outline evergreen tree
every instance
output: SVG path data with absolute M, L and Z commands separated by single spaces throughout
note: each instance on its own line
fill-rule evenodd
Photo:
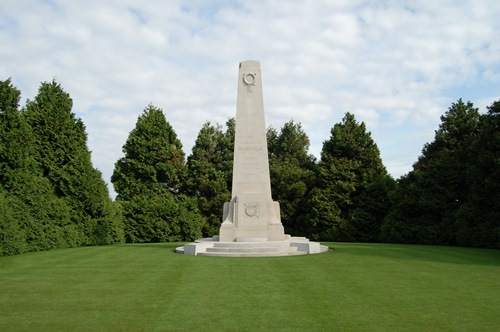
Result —
M 325 240 L 348 241 L 379 241 L 381 224 L 389 208 L 388 192 L 394 185 L 394 181 L 388 174 L 382 162 L 379 151 L 364 123 L 358 123 L 353 114 L 347 113 L 341 123 L 334 126 L 331 131 L 331 136 L 329 140 L 324 142 L 319 165 L 316 188 L 311 192 L 309 204 L 310 212 L 307 217 L 313 228 L 312 238 Z
M 267 132 L 271 185 L 273 195 L 273 199 L 280 203 L 281 219 L 283 225 L 287 233 L 299 235 L 305 235 L 307 232 L 307 225 L 302 224 L 304 211 L 305 199 L 314 185 L 314 180 L 315 158 L 308 151 L 310 144 L 308 136 L 302 129 L 300 123 L 295 123 L 289 120 L 281 129 L 279 135 L 274 128 L 269 128 Z
M 83 245 L 118 243 L 123 239 L 123 227 L 119 213 L 111 200 L 101 173 L 92 167 L 89 152 L 86 145 L 87 138 L 83 122 L 75 117 L 71 111 L 72 101 L 56 82 L 42 84 L 34 101 L 28 102 L 25 111 L 18 110 L 20 93 L 8 80 L 0 83 L 0 166 L 1 170 L 0 207 L 0 251 L 2 255 Z
M 455 219 L 457 232 L 456 237 L 456 244 L 463 246 L 468 246 L 494 248 L 500 248 L 500 101 L 497 101 L 487 108 L 487 113 L 479 116 L 479 132 L 475 140 L 470 146 L 466 165 L 467 199 L 459 206 Z
M 471 160 L 470 148 L 477 140 L 479 129 L 479 111 L 470 102 L 465 103 L 460 99 L 450 107 L 446 113 L 440 118 L 442 122 L 436 132 L 434 141 L 424 146 L 421 156 L 413 166 L 413 170 L 399 180 L 398 190 L 391 194 L 394 206 L 383 227 L 383 237 L 387 241 L 413 243 L 436 244 L 445 244 L 450 245 L 457 244 L 456 236 L 459 226 L 456 222 L 457 213 L 461 206 L 468 200 L 469 188 L 467 173 Z
M 220 149 L 222 152 L 221 164 L 223 172 L 225 176 L 227 187 L 231 192 L 232 188 L 233 163 L 234 153 L 235 131 L 235 118 L 229 118 L 226 123 L 226 130 L 223 138 L 220 145 Z
M 35 251 L 72 246 L 73 237 L 69 236 L 72 232 L 70 220 L 70 209 L 64 200 L 57 197 L 49 181 L 37 172 L 38 167 L 34 157 L 35 141 L 31 128 L 26 121 L 24 113 L 19 110 L 20 91 L 11 84 L 10 80 L 0 82 L 0 208 L 0 255 L 11 255 L 31 251 Z
M 24 209 L 18 210 L 18 205 L 21 205 L 21 200 L 10 192 L 12 188 L 17 186 L 16 176 L 18 171 L 28 167 L 30 141 L 29 128 L 22 118 L 19 110 L 20 92 L 17 88 L 13 86 L 9 78 L 5 81 L 0 81 L 0 255 L 10 255 L 20 253 L 27 251 L 28 245 L 26 241 L 25 229 L 22 226 L 18 218 L 14 218 L 17 211 L 25 211 Z
M 232 162 L 234 145 L 234 118 L 227 121 L 227 131 L 223 133 L 222 126 L 218 125 L 213 126 L 209 122 L 205 123 L 199 133 L 194 146 L 192 152 L 187 161 L 188 173 L 186 184 L 187 193 L 197 199 L 198 206 L 206 221 L 203 231 L 203 236 L 212 236 L 218 233 L 221 222 L 224 202 L 230 201 L 231 195 Z
M 112 179 L 119 200 L 128 200 L 146 190 L 155 191 L 166 189 L 173 193 L 178 193 L 184 180 L 185 174 L 184 156 L 181 143 L 173 129 L 167 121 L 161 109 L 149 105 L 139 117 L 135 128 L 131 131 L 123 149 L 125 156 L 117 161 Z
M 5 188 L 9 188 L 9 182 L 13 180 L 14 176 L 11 172 L 28 167 L 30 155 L 32 151 L 30 151 L 32 140 L 29 127 L 22 117 L 19 108 L 19 103 L 21 94 L 19 90 L 13 86 L 10 79 L 4 81 L 0 81 L 0 173 L 0 183 Z
M 188 197 L 181 193 L 186 174 L 182 146 L 173 129 L 167 121 L 161 109 L 149 105 L 139 117 L 135 127 L 131 132 L 123 148 L 125 156 L 117 161 L 111 180 L 117 193 L 117 200 L 122 205 L 124 216 L 126 241 L 131 242 L 152 242 L 193 240 L 201 235 L 202 218 L 193 199 Z
M 72 211 L 71 216 L 71 227 L 66 223 L 60 226 L 72 228 L 71 237 L 71 245 L 89 245 L 114 243 L 122 241 L 123 233 L 121 219 L 115 206 L 110 199 L 106 184 L 103 180 L 101 173 L 92 166 L 90 152 L 87 147 L 87 136 L 83 122 L 72 113 L 72 101 L 68 93 L 64 91 L 58 83 L 53 81 L 42 83 L 34 100 L 27 103 L 26 118 L 32 130 L 34 138 L 34 157 L 39 174 L 48 179 L 57 197 L 62 198 Z

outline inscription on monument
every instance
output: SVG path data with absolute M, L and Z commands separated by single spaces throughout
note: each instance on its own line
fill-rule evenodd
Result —
M 267 163 L 263 162 L 263 154 L 267 154 L 266 149 L 262 145 L 255 141 L 243 141 L 240 146 L 237 147 L 238 152 L 241 157 L 240 174 L 243 179 L 257 181 L 264 181 L 268 180 L 263 176 L 265 174 L 264 170 L 268 167 Z

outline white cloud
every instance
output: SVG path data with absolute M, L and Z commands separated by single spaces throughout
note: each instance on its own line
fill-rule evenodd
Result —
M 84 1 L 23 1 L 7 0 L 0 3 L 0 79 L 11 77 L 26 98 L 34 98 L 40 82 L 55 78 L 74 99 L 74 110 L 86 123 L 94 163 L 108 181 L 127 136 L 144 107 L 151 103 L 163 109 L 182 142 L 187 155 L 203 123 L 209 121 L 222 123 L 235 114 L 237 69 L 240 61 L 250 59 L 261 60 L 267 123 L 279 129 L 289 119 L 301 122 L 311 141 L 311 151 L 319 158 L 322 142 L 328 139 L 330 129 L 348 110 L 366 123 L 378 145 L 387 168 L 396 177 L 409 170 L 420 154 L 423 144 L 430 141 L 440 121 L 439 116 L 462 94 L 482 108 L 499 99 L 500 83 L 500 2 L 492 0 L 458 1 L 419 1 L 405 4 L 397 1 L 225 1 L 217 2 L 191 1 L 182 3 L 171 1 L 98 0 Z

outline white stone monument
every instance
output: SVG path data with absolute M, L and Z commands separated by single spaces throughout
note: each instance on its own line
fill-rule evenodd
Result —
M 260 63 L 256 61 L 245 61 L 240 64 L 238 82 L 236 121 L 234 151 L 232 191 L 232 200 L 224 204 L 223 221 L 220 230 L 220 241 L 235 241 L 239 242 L 252 241 L 281 241 L 285 239 L 284 229 L 281 223 L 279 203 L 272 200 L 268 156 L 265 120 L 264 114 L 262 84 Z
M 245 61 L 240 63 L 238 78 L 238 87 L 233 168 L 232 196 L 231 201 L 224 204 L 222 222 L 219 235 L 212 238 L 200 239 L 195 242 L 176 249 L 176 252 L 193 255 L 203 255 L 236 257 L 249 256 L 279 256 L 318 253 L 327 251 L 328 247 L 312 242 L 305 238 L 292 237 L 284 234 L 284 229 L 281 223 L 279 203 L 272 200 L 267 145 L 260 63 L 256 61 Z

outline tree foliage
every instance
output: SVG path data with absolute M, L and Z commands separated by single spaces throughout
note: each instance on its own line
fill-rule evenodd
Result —
M 394 180 L 389 176 L 382 162 L 378 148 L 368 132 L 364 123 L 358 123 L 353 114 L 347 113 L 340 124 L 335 124 L 331 131 L 331 138 L 324 142 L 318 169 L 316 187 L 311 193 L 308 204 L 310 211 L 307 218 L 311 225 L 312 237 L 317 239 L 343 241 L 379 241 L 381 223 L 389 208 L 388 193 L 394 184 Z
M 479 121 L 479 132 L 476 139 L 470 146 L 469 165 L 466 171 L 468 191 L 467 199 L 458 209 L 456 217 L 456 225 L 457 229 L 456 240 L 457 245 L 481 247 L 500 248 L 500 150 L 500 99 L 487 108 L 487 113 L 480 116 Z
M 0 115 L 1 119 L 0 124 L 0 183 L 8 189 L 10 181 L 14 180 L 15 176 L 13 172 L 20 169 L 25 169 L 33 164 L 30 159 L 32 152 L 32 147 L 33 139 L 30 128 L 24 119 L 19 109 L 19 105 L 21 93 L 17 88 L 13 86 L 10 79 L 4 81 L 0 81 Z
M 27 103 L 25 110 L 18 110 L 20 92 L 8 80 L 1 83 L 1 101 L 2 117 L 0 150 L 2 174 L 2 193 L 0 197 L 0 211 L 2 220 L 0 237 L 1 249 L 3 255 L 57 248 L 120 242 L 123 238 L 123 229 L 120 216 L 108 193 L 100 172 L 92 167 L 90 155 L 86 145 L 87 138 L 83 122 L 75 117 L 71 110 L 72 102 L 68 94 L 54 81 L 50 83 L 42 83 L 35 100 Z
M 100 172 L 91 165 L 91 154 L 87 146 L 87 134 L 82 120 L 76 117 L 72 110 L 72 100 L 56 81 L 42 83 L 35 100 L 27 103 L 26 118 L 33 132 L 35 144 L 35 159 L 40 173 L 50 181 L 57 196 L 65 199 L 72 211 L 71 218 L 72 224 L 76 225 L 82 236 L 77 245 L 91 245 L 121 242 L 123 235 L 121 220 L 115 207 L 112 203 L 105 183 Z
M 209 122 L 205 123 L 199 133 L 191 154 L 187 160 L 188 176 L 186 182 L 186 190 L 187 194 L 196 198 L 199 209 L 205 219 L 205 224 L 203 230 L 203 236 L 211 236 L 218 234 L 221 222 L 224 202 L 230 201 L 231 197 L 232 168 L 233 162 L 234 138 L 234 132 L 235 122 L 233 117 L 226 122 L 226 129 L 225 133 L 220 125 L 213 125 Z
M 162 110 L 149 105 L 139 117 L 135 128 L 131 131 L 123 148 L 125 156 L 117 161 L 112 179 L 116 191 L 118 200 L 128 200 L 144 191 L 159 191 L 165 189 L 173 193 L 178 193 L 185 176 L 184 154 L 182 150 L 182 145 L 171 126 L 166 120 Z
M 201 235 L 202 218 L 192 198 L 180 193 L 186 177 L 186 168 L 181 143 L 178 139 L 173 129 L 167 121 L 161 109 L 149 105 L 139 117 L 135 128 L 131 131 L 123 148 L 124 156 L 117 161 L 111 180 L 117 193 L 117 200 L 123 208 L 126 240 L 130 242 L 151 242 L 193 240 Z
M 413 170 L 399 180 L 398 188 L 392 195 L 394 206 L 383 227 L 385 240 L 396 242 L 499 247 L 498 176 L 499 137 L 498 132 L 498 103 L 494 103 L 486 114 L 481 116 L 471 102 L 464 103 L 460 98 L 441 118 L 441 123 L 435 135 L 434 141 L 425 145 L 421 156 L 413 166 Z
M 274 128 L 270 127 L 267 132 L 271 184 L 273 199 L 280 203 L 281 216 L 281 220 L 286 232 L 297 235 L 299 234 L 306 235 L 308 225 L 303 223 L 305 210 L 305 199 L 314 185 L 314 180 L 315 158 L 308 152 L 310 144 L 309 138 L 300 125 L 292 120 L 284 124 L 279 133 Z

